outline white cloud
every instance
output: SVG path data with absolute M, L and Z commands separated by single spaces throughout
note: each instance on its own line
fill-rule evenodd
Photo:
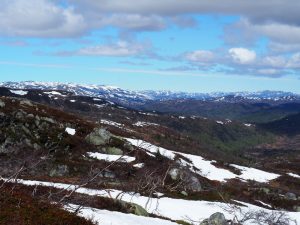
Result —
M 143 44 L 135 43 L 136 44 L 121 41 L 115 44 L 109 45 L 102 45 L 89 47 L 83 48 L 74 53 L 76 55 L 98 56 L 118 56 L 116 57 L 132 56 L 143 53 L 145 51 L 145 47 Z
M 105 15 L 98 19 L 97 24 L 98 22 L 98 27 L 107 26 L 114 26 L 125 29 L 134 30 L 143 30 L 150 31 L 161 30 L 165 28 L 166 26 L 165 22 L 163 18 L 155 15 L 145 16 L 137 14 L 114 14 L 110 15 Z
M 289 60 L 288 61 L 286 67 L 292 69 L 300 69 L 300 51 L 299 53 L 293 54 Z
M 214 59 L 214 55 L 211 51 L 203 50 L 195 50 L 197 51 L 190 52 L 185 55 L 186 59 L 192 62 L 199 63 L 206 63 L 210 62 Z
M 290 43 L 288 44 L 295 43 L 295 44 L 299 43 L 300 37 L 300 27 L 298 26 L 284 24 L 274 23 L 269 23 L 265 24 L 249 24 L 249 28 L 255 32 L 262 34 L 270 38 L 274 41 L 282 43 Z
M 273 67 L 277 68 L 281 68 L 285 66 L 286 64 L 286 59 L 282 56 L 267 56 L 262 59 L 262 64 L 265 66 Z
M 276 69 L 272 69 L 268 68 L 270 69 L 259 69 L 257 70 L 258 74 L 269 76 L 272 76 L 280 74 L 281 71 Z
M 215 0 L 211 1 L 203 0 L 186 0 L 182 1 L 166 0 L 154 1 L 156 0 L 138 0 L 140 1 L 132 0 L 103 0 L 99 1 L 91 0 L 69 0 L 70 4 L 75 4 L 82 9 L 93 11 L 97 10 L 98 12 L 131 13 L 166 16 L 172 16 L 182 14 L 187 14 L 219 13 L 232 15 L 232 14 L 245 16 L 249 18 L 253 21 L 259 23 L 263 22 L 274 21 L 291 24 L 299 24 L 300 18 L 299 12 L 300 4 L 299 0 L 284 0 L 262 1 L 229 0 Z
M 245 48 L 232 48 L 228 51 L 230 55 L 234 62 L 241 64 L 249 64 L 254 62 L 256 58 L 256 54 L 255 51 L 250 50 Z
M 84 18 L 79 14 L 75 13 L 73 9 L 69 7 L 67 8 L 62 8 L 47 0 L 1 0 L 0 17 L 0 34 L 11 36 L 41 37 L 63 37 L 80 35 L 86 31 L 87 27 Z

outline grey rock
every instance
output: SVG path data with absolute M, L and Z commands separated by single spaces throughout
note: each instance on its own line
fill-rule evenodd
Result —
M 200 182 L 197 177 L 193 176 L 189 176 L 191 177 L 187 177 L 187 179 L 185 181 L 185 188 L 192 191 L 197 192 L 198 192 L 202 191 L 202 187 Z
M 35 150 L 40 150 L 42 148 L 36 143 L 35 144 L 34 142 L 33 147 Z
M 35 121 L 34 122 L 37 127 L 39 127 L 40 123 L 40 118 L 37 114 L 35 117 Z
M 33 114 L 29 114 L 25 117 L 28 119 L 34 119 L 34 115 Z
M 201 183 L 200 182 L 197 177 L 193 175 L 190 171 L 184 170 L 177 168 L 172 168 L 171 170 L 170 168 L 169 174 L 172 180 L 176 181 L 179 180 L 183 181 L 183 184 L 185 189 L 190 191 L 197 192 L 202 191 Z
M 49 123 L 54 124 L 56 123 L 55 120 L 54 120 L 51 118 L 45 117 L 43 117 L 40 119 Z
M 131 209 L 135 215 L 148 217 L 149 215 L 147 211 L 142 207 L 139 205 L 134 203 L 130 203 L 131 205 Z
M 170 178 L 175 181 L 179 179 L 180 177 L 180 170 L 177 168 L 174 168 L 170 169 L 170 170 L 168 174 L 172 177 Z
M 101 175 L 103 177 L 112 179 L 116 178 L 116 174 L 109 170 L 106 170 L 102 172 Z
M 0 108 L 4 108 L 5 107 L 5 103 L 1 100 L 0 101 Z
M 22 131 L 23 129 L 24 133 L 30 136 L 31 136 L 31 132 L 27 127 L 23 126 L 22 127 Z
M 52 177 L 60 177 L 65 176 L 69 174 L 69 169 L 67 165 L 59 165 L 55 168 L 54 168 L 51 170 L 49 175 Z
M 2 145 L 0 145 L 0 153 L 5 154 L 10 153 L 11 151 L 10 146 L 12 146 L 14 142 L 11 138 L 8 137 L 8 139 L 7 137 Z
M 108 148 L 104 148 L 103 150 L 106 154 L 115 155 L 123 155 L 123 151 L 121 149 L 114 147 L 106 147 Z
M 270 193 L 270 189 L 268 188 L 264 188 L 266 187 L 260 189 L 263 193 L 268 194 Z
M 188 195 L 189 194 L 185 191 L 181 191 L 181 193 L 182 195 L 187 197 Z
M 20 104 L 23 105 L 29 106 L 33 106 L 32 102 L 28 100 L 24 100 L 20 101 Z
M 228 225 L 228 223 L 223 213 L 218 212 L 213 214 L 207 219 L 203 220 L 200 224 L 201 225 Z
M 97 128 L 85 138 L 87 142 L 93 145 L 99 146 L 100 145 L 108 144 L 112 136 L 112 134 L 108 131 L 105 129 L 101 128 Z
M 24 111 L 20 110 L 21 111 L 16 112 L 15 117 L 16 118 L 20 120 L 24 119 L 26 114 Z
M 293 193 L 289 192 L 285 194 L 285 198 L 289 200 L 295 200 L 296 202 L 297 198 L 297 196 Z

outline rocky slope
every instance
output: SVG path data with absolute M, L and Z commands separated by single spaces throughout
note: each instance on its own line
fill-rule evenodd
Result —
M 93 210 L 95 216 L 109 220 L 116 217 L 105 217 L 103 209 L 113 212 L 130 213 L 147 217 L 152 224 L 164 224 L 189 223 L 206 219 L 202 224 L 217 218 L 224 223 L 233 219 L 232 214 L 217 206 L 221 204 L 242 207 L 243 211 L 261 210 L 278 212 L 283 209 L 288 211 L 287 215 L 294 219 L 299 219 L 299 207 L 300 183 L 297 157 L 300 155 L 295 151 L 292 159 L 288 158 L 291 154 L 276 155 L 271 157 L 261 152 L 274 149 L 279 138 L 278 134 L 242 122 L 226 120 L 212 120 L 199 117 L 188 117 L 146 112 L 129 109 L 103 99 L 86 96 L 77 96 L 70 92 L 45 90 L 16 90 L 1 88 L 0 104 L 0 175 L 7 183 L 0 188 L 8 188 L 12 185 L 25 194 L 36 193 L 33 198 L 39 201 L 46 199 L 61 203 L 66 207 L 72 205 L 82 205 L 86 207 L 79 215 L 85 216 Z M 201 217 L 190 208 L 205 212 Z M 17 176 L 19 183 L 5 179 Z M 288 166 L 277 166 L 288 159 Z M 284 143 L 292 138 L 280 135 L 281 138 L 287 138 Z M 219 214 L 210 215 L 221 211 L 226 218 Z M 171 205 L 180 205 L 176 209 Z M 240 218 L 246 215 L 236 214 Z

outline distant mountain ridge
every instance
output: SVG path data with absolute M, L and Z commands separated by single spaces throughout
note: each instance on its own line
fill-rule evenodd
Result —
M 72 83 L 44 82 L 25 81 L 23 82 L 0 82 L 0 86 L 16 89 L 29 89 L 52 90 L 60 90 L 72 92 L 77 95 L 96 97 L 100 97 L 110 101 L 116 102 L 125 105 L 129 105 L 142 104 L 148 101 L 160 101 L 184 99 L 192 99 L 206 101 L 227 102 L 231 102 L 233 103 L 246 101 L 250 102 L 271 101 L 279 101 L 283 102 L 300 101 L 300 95 L 289 92 L 277 91 L 244 92 L 225 92 L 203 93 L 174 92 L 172 91 L 154 91 L 150 90 L 142 91 L 131 91 L 112 86 L 98 85 L 84 85 Z

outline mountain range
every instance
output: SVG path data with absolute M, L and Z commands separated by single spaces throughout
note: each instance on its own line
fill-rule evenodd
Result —
M 154 91 L 150 90 L 140 91 L 131 91 L 112 86 L 98 85 L 86 85 L 70 83 L 44 82 L 25 81 L 23 82 L 1 82 L 0 85 L 1 86 L 17 89 L 29 89 L 52 90 L 62 90 L 72 92 L 78 95 L 97 97 L 104 98 L 108 100 L 120 103 L 124 105 L 130 105 L 141 104 L 150 101 L 163 101 L 167 100 L 190 99 L 206 101 L 229 102 L 241 102 L 246 101 L 250 102 L 265 101 L 275 101 L 279 102 L 300 101 L 300 95 L 291 92 L 273 91 L 247 92 L 225 92 L 203 93 L 176 92 L 170 91 Z

